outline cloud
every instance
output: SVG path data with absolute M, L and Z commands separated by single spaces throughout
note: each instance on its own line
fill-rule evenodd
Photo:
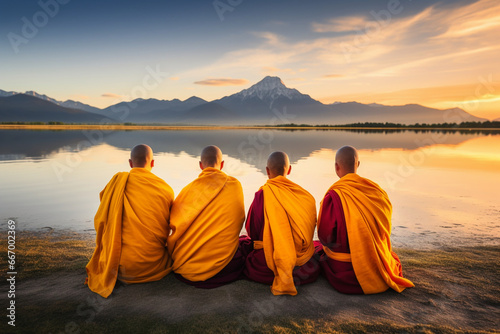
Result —
M 176 81 L 180 79 L 180 78 L 176 76 L 174 77 L 170 77 L 169 79 L 173 81 Z
M 312 30 L 317 33 L 336 32 L 350 32 L 360 30 L 364 28 L 366 24 L 367 20 L 364 16 L 352 16 L 348 17 L 343 17 L 330 19 L 327 23 L 322 23 L 312 22 Z
M 496 0 L 483 0 L 455 10 L 454 15 L 457 19 L 449 22 L 448 28 L 445 33 L 441 34 L 436 38 L 462 38 L 479 34 L 482 34 L 489 31 L 498 35 L 498 29 L 500 26 L 500 3 Z
M 213 79 L 208 79 L 194 82 L 194 84 L 202 85 L 215 86 L 238 86 L 247 84 L 249 81 L 245 79 L 241 79 L 221 78 L 217 78 Z
M 105 93 L 101 95 L 101 97 L 108 98 L 122 98 L 122 96 L 117 94 L 111 93 Z

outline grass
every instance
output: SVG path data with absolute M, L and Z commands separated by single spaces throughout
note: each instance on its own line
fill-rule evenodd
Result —
M 76 233 L 55 234 L 50 232 L 44 233 L 37 233 L 25 231 L 21 232 L 17 231 L 16 236 L 15 252 L 16 256 L 16 262 L 15 266 L 20 279 L 24 279 L 49 275 L 59 271 L 71 271 L 84 268 L 92 255 L 95 245 L 94 239 L 88 235 Z M 0 259 L 0 268 L 7 268 L 7 257 L 3 255 Z M 0 250 L 3 254 L 7 254 L 7 244 L 2 242 Z M 7 240 L 7 232 L 1 232 L 0 235 L 1 240 Z

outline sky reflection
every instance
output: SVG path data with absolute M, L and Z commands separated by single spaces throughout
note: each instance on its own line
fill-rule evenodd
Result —
M 12 137 L 23 139 L 0 144 L 0 181 L 1 185 L 0 198 L 1 220 L 16 217 L 20 229 L 34 229 L 48 227 L 78 230 L 93 230 L 93 218 L 98 206 L 98 194 L 116 172 L 129 170 L 128 161 L 130 148 L 141 142 L 151 144 L 155 152 L 155 166 L 153 172 L 170 184 L 176 194 L 199 174 L 199 153 L 205 145 L 216 144 L 223 150 L 225 163 L 224 171 L 241 180 L 247 210 L 258 187 L 266 182 L 265 160 L 271 151 L 280 150 L 288 151 L 292 161 L 292 172 L 289 177 L 309 191 L 319 203 L 329 186 L 338 180 L 334 170 L 335 149 L 345 144 L 352 144 L 359 149 L 361 163 L 359 174 L 379 183 L 388 193 L 394 207 L 393 218 L 393 245 L 426 248 L 442 244 L 479 243 L 497 243 L 500 235 L 500 172 L 500 135 L 470 135 L 451 133 L 437 144 L 419 147 L 414 144 L 433 137 L 428 133 L 405 132 L 390 134 L 379 133 L 365 134 L 348 133 L 340 131 L 318 131 L 296 132 L 291 137 L 289 132 L 271 131 L 266 134 L 271 140 L 252 150 L 239 150 L 251 135 L 258 139 L 258 132 L 237 131 L 141 131 L 112 133 L 100 143 L 80 150 L 75 149 L 81 139 L 79 131 L 47 133 L 43 131 L 24 133 L 28 137 L 15 133 Z M 9 138 L 11 132 L 0 131 L 0 137 Z

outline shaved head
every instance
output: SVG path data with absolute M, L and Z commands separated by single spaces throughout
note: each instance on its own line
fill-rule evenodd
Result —
M 267 161 L 267 165 L 266 169 L 270 178 L 275 177 L 279 175 L 284 176 L 290 173 L 290 164 L 288 155 L 284 152 L 277 151 L 270 154 Z
M 129 160 L 132 168 L 137 167 L 142 168 L 151 166 L 151 162 L 153 161 L 153 152 L 151 148 L 147 145 L 143 144 L 139 144 L 134 147 L 131 152 L 130 156 L 130 160 Z
M 209 167 L 217 168 L 218 169 L 222 169 L 223 163 L 222 157 L 222 153 L 220 149 L 216 146 L 212 145 L 204 148 L 201 153 L 200 160 L 200 167 L 203 169 Z
M 336 154 L 335 161 L 336 171 L 339 177 L 341 177 L 349 173 L 356 173 L 359 163 L 358 155 L 357 151 L 354 147 L 350 146 L 343 146 L 338 150 Z

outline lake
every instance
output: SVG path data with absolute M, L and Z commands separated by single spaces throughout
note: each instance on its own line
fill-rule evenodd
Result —
M 199 155 L 203 147 L 214 143 L 223 150 L 225 163 L 224 171 L 242 182 L 247 210 L 258 187 L 266 182 L 265 164 L 268 154 L 277 150 L 288 152 L 293 168 L 289 178 L 309 191 L 319 203 L 329 186 L 338 180 L 334 170 L 334 158 L 336 149 L 344 145 L 352 145 L 359 150 L 361 164 L 358 173 L 380 184 L 387 192 L 393 204 L 393 245 L 397 247 L 428 248 L 446 246 L 500 244 L 500 135 L 496 133 L 472 131 L 452 132 L 399 130 L 395 131 L 231 129 L 225 130 L 131 131 L 71 130 L 53 131 L 17 130 L 0 130 L 0 209 L 1 229 L 5 231 L 7 219 L 15 218 L 19 230 L 33 230 L 45 228 L 66 229 L 80 232 L 93 230 L 93 218 L 99 203 L 98 194 L 116 172 L 129 170 L 128 161 L 130 149 L 137 144 L 144 143 L 152 147 L 155 154 L 155 166 L 153 172 L 170 184 L 176 194 L 199 174 Z

